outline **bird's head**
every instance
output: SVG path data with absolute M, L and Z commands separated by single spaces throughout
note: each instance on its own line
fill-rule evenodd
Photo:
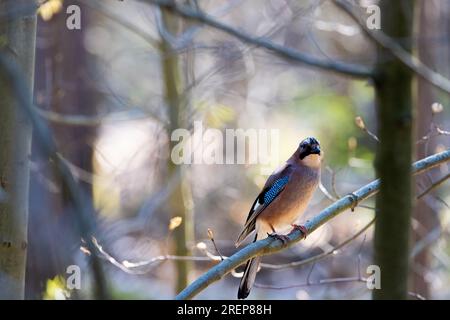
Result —
M 320 167 L 321 159 L 322 154 L 319 141 L 313 137 L 309 137 L 301 141 L 295 155 L 296 159 L 295 160 L 304 165 L 311 167 L 316 167 L 314 168 Z

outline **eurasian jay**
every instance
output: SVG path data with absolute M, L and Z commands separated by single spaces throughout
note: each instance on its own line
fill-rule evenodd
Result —
M 307 231 L 304 226 L 293 224 L 302 215 L 319 183 L 320 179 L 321 151 L 319 142 L 314 137 L 308 137 L 300 143 L 298 148 L 285 164 L 273 173 L 266 182 L 263 189 L 254 202 L 249 213 L 243 229 L 236 242 L 237 248 L 246 237 L 256 229 L 255 241 L 265 238 L 267 235 L 275 237 L 285 242 L 288 239 L 286 235 L 277 234 L 276 230 L 292 225 L 296 229 L 300 229 L 306 238 Z M 245 299 L 249 294 L 254 282 L 261 258 L 262 257 L 258 256 L 251 259 L 247 262 L 239 287 L 238 294 L 238 299 Z

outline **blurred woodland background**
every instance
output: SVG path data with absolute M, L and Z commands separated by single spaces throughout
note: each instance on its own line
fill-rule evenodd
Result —
M 229 256 L 238 250 L 233 246 L 253 201 L 266 180 L 258 164 L 209 164 L 174 165 L 169 155 L 175 144 L 169 137 L 176 128 L 193 129 L 194 121 L 201 121 L 205 127 L 220 129 L 279 129 L 279 165 L 289 157 L 303 138 L 313 135 L 320 140 L 324 154 L 321 185 L 301 222 L 314 216 L 334 201 L 383 175 L 383 163 L 392 164 L 385 187 L 402 182 L 405 189 L 387 188 L 376 201 L 375 197 L 341 214 L 291 248 L 265 257 L 250 298 L 259 299 L 370 299 L 374 293 L 358 278 L 367 277 L 366 267 L 387 258 L 376 256 L 375 250 L 384 246 L 400 249 L 409 269 L 398 269 L 404 276 L 391 275 L 407 284 L 408 297 L 389 293 L 381 298 L 450 299 L 450 206 L 449 184 L 444 182 L 428 193 L 434 182 L 450 174 L 445 163 L 408 181 L 409 163 L 449 148 L 450 110 L 449 92 L 442 88 L 450 77 L 450 2 L 445 0 L 343 1 L 344 7 L 331 0 L 180 0 L 175 3 L 189 12 L 201 12 L 243 34 L 285 47 L 321 61 L 358 67 L 345 72 L 308 63 L 250 41 L 214 25 L 180 15 L 170 1 L 150 1 L 82 0 L 15 1 L 0 0 L 0 50 L 5 55 L 12 48 L 27 73 L 28 85 L 34 86 L 34 115 L 49 127 L 57 152 L 51 156 L 34 129 L 30 140 L 26 136 L 30 123 L 16 136 L 11 125 L 17 118 L 5 106 L 15 98 L 4 75 L 0 76 L 0 213 L 12 210 L 13 202 L 30 205 L 24 219 L 14 220 L 0 216 L 0 283 L 8 283 L 7 276 L 23 279 L 23 286 L 13 290 L 0 285 L 0 297 L 35 299 L 170 299 L 220 260 L 219 254 Z M 397 45 L 445 79 L 417 76 L 421 65 L 408 66 L 364 31 L 346 11 L 349 7 L 362 22 L 372 15 L 365 8 L 374 4 L 381 7 L 381 30 Z M 200 292 L 198 299 L 235 299 L 241 268 Z M 12 185 L 4 178 L 15 173 L 6 165 L 13 149 L 22 144 L 32 152 L 21 163 L 29 161 L 29 194 L 23 191 L 27 186 L 26 168 L 21 168 Z M 4 246 L 15 229 L 28 245 L 16 257 L 14 272 Z M 377 219 L 379 243 L 374 242 L 374 212 L 384 212 L 394 196 L 402 201 L 389 207 L 403 219 Z M 82 217 L 66 177 L 57 170 L 67 166 L 86 205 Z M 66 288 L 67 269 L 71 264 L 81 267 L 81 290 Z M 81 29 L 69 30 L 66 22 L 74 14 L 73 5 L 81 9 Z M 287 264 L 322 255 L 315 263 Z M 382 270 L 382 285 L 388 289 L 391 280 Z M 364 75 L 364 70 L 375 70 L 373 77 Z M 28 66 L 35 48 L 35 64 Z M 406 170 L 404 175 L 395 167 L 396 163 Z M 354 281 L 323 281 L 348 278 Z M 426 190 L 420 199 L 411 201 Z

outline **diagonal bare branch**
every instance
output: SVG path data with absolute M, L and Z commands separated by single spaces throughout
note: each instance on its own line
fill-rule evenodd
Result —
M 244 263 L 249 259 L 255 256 L 271 254 L 285 249 L 295 244 L 301 240 L 303 236 L 300 231 L 295 230 L 288 235 L 289 240 L 285 243 L 271 237 L 252 243 L 210 269 L 187 287 L 176 296 L 177 300 L 191 299 L 214 282 L 219 280 L 224 276 L 240 265 Z M 346 196 L 335 202 L 310 220 L 305 223 L 305 226 L 311 233 L 327 222 L 346 210 L 354 207 L 356 203 L 360 202 L 374 195 L 378 192 L 380 185 L 380 180 L 375 180 L 349 195 Z M 446 151 L 430 156 L 414 163 L 412 167 L 412 174 L 417 175 L 441 164 L 450 161 L 450 149 Z
M 417 199 L 419 199 L 423 197 L 430 192 L 439 186 L 450 178 L 450 173 L 448 173 L 445 175 L 435 182 L 434 182 L 425 190 L 420 194 L 417 197 Z
M 331 249 L 327 251 L 303 260 L 295 261 L 283 264 L 265 264 L 261 266 L 268 269 L 275 269 L 275 270 L 287 268 L 297 267 L 302 266 L 314 262 L 314 263 L 328 256 L 332 255 L 332 254 L 357 238 L 373 225 L 376 219 L 374 218 L 356 233 L 339 244 Z
M 175 14 L 207 25 L 221 31 L 233 36 L 249 44 L 264 48 L 275 53 L 281 57 L 290 60 L 328 71 L 332 71 L 341 74 L 358 78 L 371 78 L 373 75 L 369 67 L 341 62 L 333 60 L 327 60 L 319 59 L 313 55 L 300 52 L 294 49 L 273 42 L 265 37 L 259 37 L 251 35 L 242 30 L 233 27 L 217 20 L 209 15 L 189 6 L 177 4 L 175 1 L 165 0 L 141 0 L 157 6 L 165 8 Z
M 413 72 L 436 87 L 445 92 L 450 94 L 450 80 L 438 73 L 432 70 L 423 63 L 416 57 L 410 54 L 391 38 L 379 30 L 375 31 L 369 30 L 367 27 L 352 10 L 350 5 L 346 1 L 338 0 L 333 0 L 334 4 L 348 14 L 360 27 L 367 36 L 380 46 L 391 52 L 394 57 L 395 57 Z

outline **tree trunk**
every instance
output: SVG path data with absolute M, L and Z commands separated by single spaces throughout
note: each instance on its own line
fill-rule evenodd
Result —
M 410 238 L 410 223 L 412 204 L 412 188 L 411 167 L 413 148 L 412 76 L 410 71 L 397 60 L 386 50 L 379 47 L 376 69 L 377 76 L 375 82 L 377 113 L 379 126 L 378 131 L 379 142 L 375 162 L 376 175 L 381 179 L 381 188 L 376 200 L 377 216 L 374 244 L 375 248 L 375 262 L 381 269 L 381 288 L 373 291 L 373 299 L 406 299 L 407 295 L 409 242 Z M 405 50 L 411 52 L 414 1 L 408 0 L 390 1 L 384 0 L 380 2 L 381 10 L 382 31 L 400 43 Z
M 434 39 L 440 36 L 439 25 L 441 21 L 439 14 L 439 1 L 433 0 L 422 0 L 417 3 L 417 8 L 419 16 L 418 26 L 419 34 L 417 51 L 419 59 L 434 70 L 436 59 L 435 51 L 437 46 Z M 436 92 L 432 85 L 428 82 L 419 78 L 418 83 L 417 109 L 418 113 L 416 138 L 419 140 L 428 133 L 432 120 L 431 104 L 435 101 Z M 429 286 L 424 273 L 430 268 L 430 261 L 429 250 L 426 246 L 413 260 L 413 267 L 411 271 L 411 291 L 418 293 L 427 298 L 430 296 Z M 413 243 L 419 241 L 438 224 L 436 217 L 424 198 L 417 202 L 413 212 L 413 216 L 420 225 L 412 231 Z M 420 159 L 425 157 L 434 151 L 435 142 L 433 140 L 419 144 L 416 151 L 416 159 Z
M 168 207 L 171 217 L 180 217 L 183 219 L 180 227 L 174 230 L 173 235 L 174 235 L 175 255 L 182 256 L 186 256 L 190 254 L 187 246 L 194 238 L 192 209 L 188 205 L 192 202 L 190 186 L 187 177 L 185 169 L 182 165 L 175 165 L 169 157 L 168 162 L 168 171 L 169 179 L 175 179 L 176 185 L 171 194 L 168 200 Z M 185 105 L 181 100 L 181 84 L 182 80 L 180 62 L 177 54 L 166 41 L 162 38 L 161 43 L 162 69 L 163 78 L 165 89 L 165 100 L 167 105 L 170 123 L 168 130 L 169 140 L 171 134 L 175 129 L 182 128 L 187 128 L 187 117 Z M 192 263 L 188 261 L 180 261 L 175 261 L 177 272 L 176 292 L 178 293 L 187 286 L 188 282 L 189 271 Z M 180 26 L 179 19 L 163 9 L 162 13 L 163 23 L 169 32 L 176 34 Z M 170 151 L 177 142 L 170 141 Z
M 29 159 L 31 147 L 31 126 L 25 114 L 17 105 L 17 97 L 14 96 L 13 91 L 6 79 L 6 75 L 0 74 L 0 185 L 6 192 L 8 197 L 6 203 L 0 203 L 0 299 L 24 299 L 25 274 L 27 247 L 28 202 L 29 190 Z M 32 100 L 36 30 L 36 18 L 34 14 L 29 16 L 3 16 L 0 21 L 0 48 L 1 54 L 10 56 L 23 70 L 23 78 L 29 89 L 27 99 Z M 18 1 L 8 1 L 0 0 L 0 13 L 13 12 L 25 4 Z M 32 5 L 32 0 L 26 3 Z
M 95 73 L 95 59 L 85 49 L 83 41 L 95 16 L 91 15 L 90 9 L 78 0 L 64 1 L 61 11 L 53 15 L 51 19 L 46 21 L 38 17 L 37 30 L 35 104 L 41 109 L 59 114 L 95 116 L 98 110 L 97 106 L 101 96 L 91 75 Z M 27 261 L 27 272 L 34 276 L 27 280 L 26 299 L 41 299 L 46 290 L 47 280 L 61 274 L 65 274 L 68 266 L 74 264 L 77 252 L 72 249 L 81 238 L 75 226 L 77 222 L 77 213 L 70 210 L 70 196 L 62 192 L 52 193 L 42 184 L 42 176 L 47 177 L 56 184 L 59 190 L 63 190 L 61 181 L 55 177 L 47 156 L 36 142 L 32 144 L 32 158 L 38 171 L 31 174 L 30 194 L 32 206 L 29 213 L 29 230 L 28 234 L 30 242 Z M 97 126 L 74 126 L 62 124 L 55 121 L 48 121 L 60 154 L 71 163 L 88 172 L 92 172 L 92 157 L 93 147 L 97 132 Z M 67 17 L 66 10 L 70 5 L 79 5 L 81 12 L 81 30 L 71 30 L 66 27 Z M 87 199 L 92 203 L 92 185 L 78 180 L 79 188 L 84 192 Z M 106 292 L 106 284 L 101 281 L 96 281 L 97 287 L 102 286 Z M 54 242 L 55 237 L 62 240 Z M 46 221 L 44 226 L 40 221 Z

